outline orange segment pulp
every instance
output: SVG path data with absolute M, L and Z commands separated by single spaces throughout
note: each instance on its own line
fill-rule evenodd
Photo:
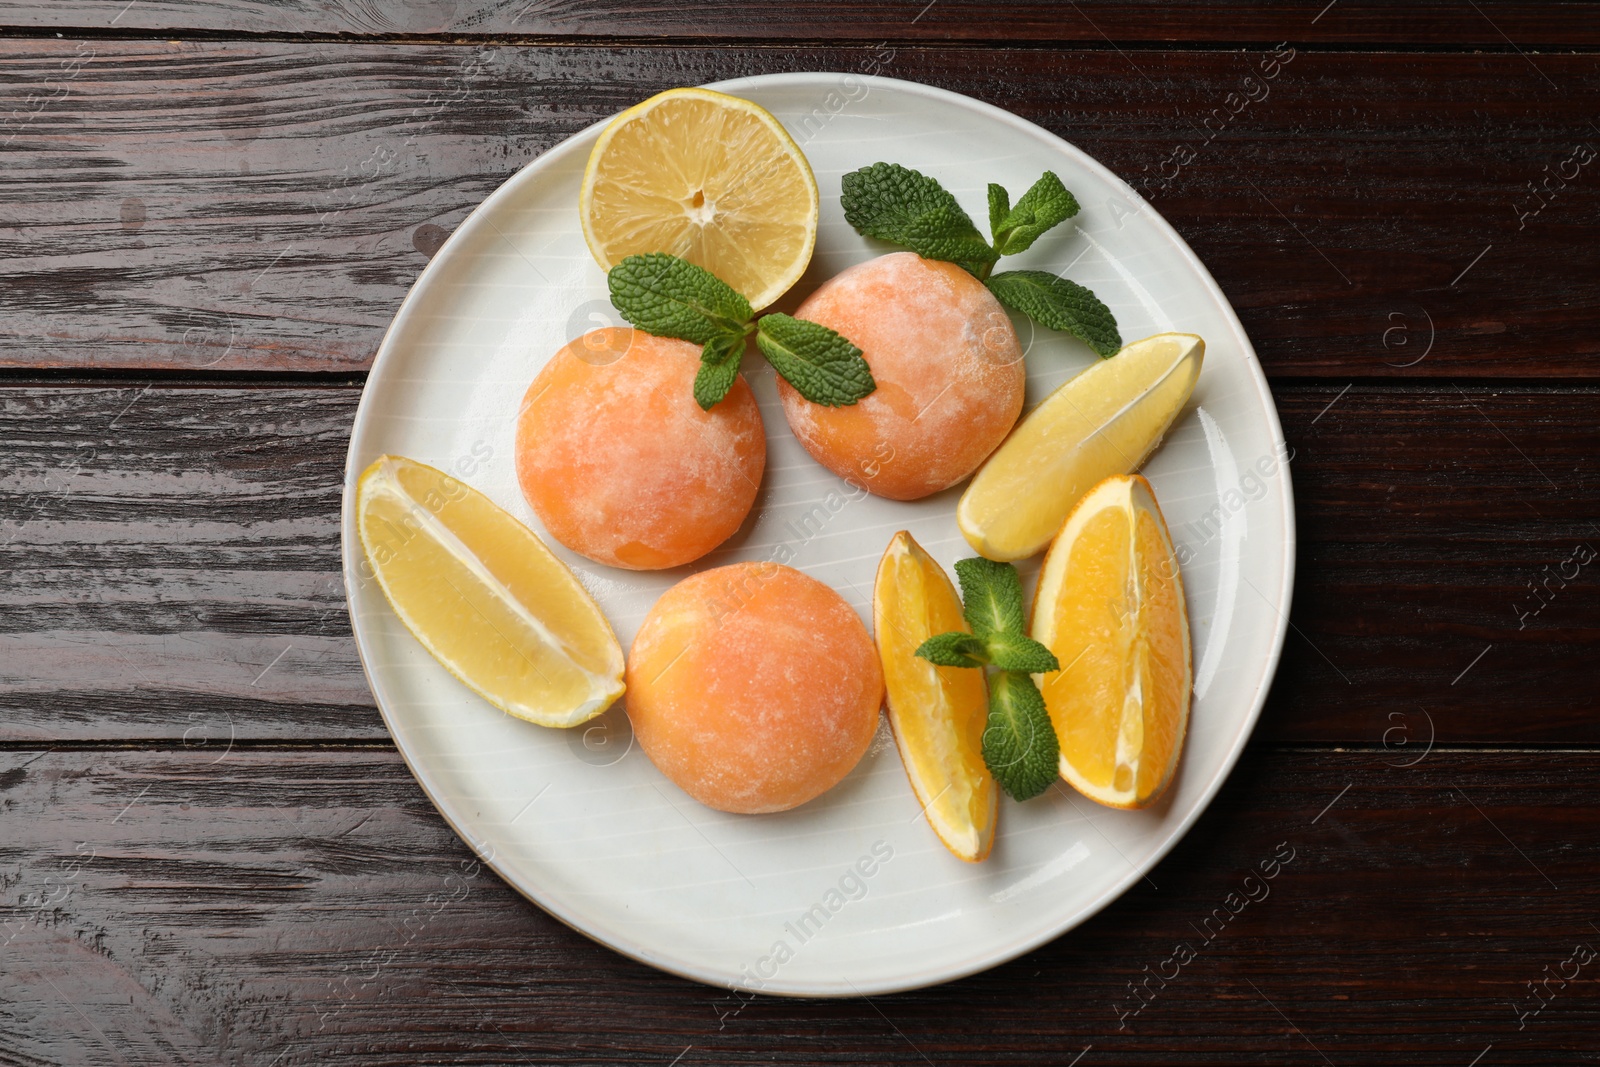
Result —
M 886 683 L 889 720 L 913 790 L 935 833 L 951 852 L 968 863 L 984 860 L 992 848 L 998 807 L 998 787 L 982 758 L 982 737 L 987 717 L 987 692 L 982 669 L 938 667 L 914 653 L 930 635 L 968 629 L 959 596 L 945 571 L 903 530 L 892 538 L 878 569 L 874 593 L 874 629 Z
M 1083 497 L 1052 543 L 1042 568 L 1034 608 L 1032 635 L 1055 653 L 1063 669 L 1037 677 L 1060 742 L 1061 776 L 1089 798 L 1112 807 L 1137 808 L 1153 803 L 1171 781 L 1186 730 L 1192 685 L 1191 646 L 1182 584 L 1167 528 L 1148 482 L 1137 475 L 1108 477 Z

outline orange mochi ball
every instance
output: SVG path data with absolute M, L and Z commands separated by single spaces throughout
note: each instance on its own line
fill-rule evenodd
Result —
M 711 569 L 689 577 L 663 595 L 648 614 L 628 654 L 626 706 L 636 738 L 652 762 L 685 792 L 712 808 L 736 814 L 784 811 L 811 800 L 837 783 L 859 762 L 876 730 L 885 687 L 877 651 L 860 617 L 833 588 L 776 562 L 746 563 Z
M 656 337 L 630 328 L 607 328 L 589 332 L 560 350 L 538 374 L 524 397 L 516 432 L 516 468 L 521 490 L 551 535 L 560 543 L 597 562 L 634 570 L 664 569 L 688 563 L 715 548 L 739 528 L 754 503 L 764 469 L 766 450 L 764 427 L 755 398 L 742 376 L 710 412 L 700 409 L 693 396 L 693 383 L 700 364 L 698 347 L 684 341 Z
M 794 315 L 831 327 L 861 349 L 875 379 L 877 390 L 854 405 L 830 408 L 810 403 L 783 380 L 778 386 L 787 420 L 796 438 L 819 463 L 848 481 L 878 495 L 901 500 L 916 499 L 947 488 L 968 477 L 1009 432 L 1022 410 L 1025 386 L 1023 354 L 1009 315 L 982 283 L 957 265 L 900 251 L 849 268 L 820 286 L 797 310 Z

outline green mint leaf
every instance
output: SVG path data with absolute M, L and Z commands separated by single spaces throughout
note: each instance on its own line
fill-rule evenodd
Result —
M 998 668 L 1009 671 L 1017 671 L 1033 674 L 1057 671 L 1061 668 L 1057 657 L 1043 644 L 1019 633 L 995 632 L 988 635 L 984 640 L 988 661 Z
M 1005 188 L 995 183 L 990 183 L 987 188 L 988 196 L 989 217 L 991 234 L 994 238 L 996 249 L 1000 246 L 1000 233 L 1002 222 L 1010 213 L 1010 206 L 1009 195 Z
M 726 396 L 736 380 L 739 372 L 738 362 L 731 361 L 725 364 L 716 364 L 702 363 L 697 372 L 693 388 L 694 398 L 702 410 L 709 411 Z
M 871 372 L 859 349 L 838 333 L 822 325 L 779 313 L 764 315 L 758 324 L 757 345 L 777 372 L 809 401 L 826 406 L 844 406 L 854 404 L 877 388 Z
M 1027 800 L 1044 792 L 1058 776 L 1059 744 L 1041 694 L 1027 672 L 999 671 L 991 676 L 989 713 L 982 739 L 982 753 L 986 764 L 1003 790 L 1015 800 Z
M 1080 209 L 1077 201 L 1053 172 L 1046 171 L 996 225 L 993 220 L 995 198 L 991 191 L 991 223 L 996 248 L 1001 255 L 1017 254 L 1027 249 L 1045 232 L 1078 213 Z
M 945 208 L 964 216 L 955 198 L 932 178 L 896 164 L 880 162 L 844 175 L 841 180 L 841 202 L 847 220 L 861 235 L 900 244 L 901 237 L 915 219 L 938 208 Z
M 917 648 L 915 655 L 928 660 L 938 666 L 971 668 L 984 666 L 985 641 L 970 632 L 953 631 L 932 636 Z
M 880 162 L 843 176 L 841 201 L 847 220 L 861 235 L 904 246 L 926 258 L 953 261 L 971 270 L 992 264 L 998 257 L 954 197 L 931 177 L 895 164 Z
M 914 219 L 907 228 L 901 243 L 924 258 L 956 263 L 973 272 L 982 267 L 992 265 L 999 257 L 993 248 L 985 241 L 967 216 L 958 208 L 938 207 Z
M 1044 271 L 1022 270 L 1005 272 L 990 276 L 985 283 L 1003 305 L 1028 316 L 1041 325 L 1068 333 L 1082 340 L 1101 356 L 1108 358 L 1121 349 L 1122 343 L 1114 317 L 1108 308 L 1087 288 Z
M 702 349 L 701 362 L 694 383 L 694 397 L 701 408 L 708 411 L 724 398 L 736 380 L 740 369 L 740 358 L 745 347 L 746 337 L 743 333 L 721 335 L 707 342 Z
M 745 298 L 711 273 L 668 253 L 653 253 L 626 257 L 608 272 L 608 286 L 612 302 L 626 321 L 650 334 L 677 338 L 703 345 L 722 335 L 743 334 L 754 312 Z
M 974 634 L 985 638 L 994 633 L 1022 635 L 1024 628 L 1023 597 L 1019 575 L 1013 565 L 976 557 L 956 562 L 955 567 L 962 594 L 964 615 Z

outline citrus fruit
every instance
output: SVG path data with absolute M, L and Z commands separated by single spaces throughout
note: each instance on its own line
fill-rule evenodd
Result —
M 525 526 L 480 493 L 431 466 L 387 454 L 366 467 L 357 484 L 357 530 L 372 572 L 400 620 L 444 667 L 497 708 L 540 725 L 565 727 L 584 722 L 605 710 L 624 692 L 622 650 L 606 619 L 571 571 Z
M 1142 477 L 1120 475 L 1105 479 L 1081 500 L 1050 547 L 1041 571 L 1033 609 L 1032 636 L 1051 649 L 1062 665 L 1061 671 L 1036 677 L 1060 742 L 1060 775 L 1087 797 L 1112 807 L 1137 808 L 1153 803 L 1171 781 L 1186 730 L 1192 685 L 1191 650 L 1183 587 L 1167 528 L 1148 482 Z
M 1030 413 L 976 474 L 957 506 L 957 524 L 972 547 L 984 556 L 1001 562 L 1031 557 L 1048 544 L 1084 493 L 1108 476 L 1133 473 L 1153 451 L 1191 395 L 1203 361 L 1204 341 L 1193 334 L 1163 333 L 1129 344 L 1114 356 L 1090 367 L 1054 391 Z
M 935 834 L 955 856 L 972 863 L 986 858 L 994 841 L 999 789 L 982 758 L 982 738 L 987 718 L 987 694 L 983 670 L 937 666 L 915 655 L 916 648 L 934 634 L 969 630 L 956 589 L 942 568 L 905 530 L 894 535 L 879 565 L 874 592 L 874 629 L 886 685 L 889 721 L 914 792 Z
M 812 404 L 781 379 L 778 386 L 787 419 L 796 438 L 818 462 L 854 485 L 890 499 L 913 500 L 947 488 L 968 477 L 1006 436 L 1023 408 L 1026 375 L 1022 351 L 1010 318 L 996 299 L 972 274 L 951 263 L 924 259 L 912 252 L 896 252 L 851 267 L 823 284 L 802 303 L 795 315 L 834 329 L 860 348 L 878 387 L 854 405 L 831 407 Z
M 756 400 L 742 376 L 710 411 L 702 410 L 693 397 L 693 383 L 700 364 L 700 348 L 685 341 L 657 337 L 624 327 L 592 331 L 558 351 L 536 376 L 523 399 L 516 429 L 516 470 L 523 494 L 556 541 L 600 563 L 635 570 L 671 568 L 699 558 L 736 533 L 756 499 L 765 466 L 766 446 L 763 422 Z
M 812 799 L 836 784 L 861 760 L 876 729 L 883 696 L 883 678 L 876 651 L 858 614 L 832 588 L 794 569 L 771 561 L 739 563 L 703 571 L 667 590 L 648 613 L 628 654 L 628 715 L 640 747 L 663 774 L 691 796 L 714 809 L 737 813 L 781 812 Z
M 802 277 L 814 249 L 818 217 L 818 190 L 810 166 L 799 147 L 772 114 L 750 101 L 698 87 L 667 90 L 621 113 L 604 128 L 589 158 L 580 193 L 580 216 L 586 241 L 601 267 L 608 270 L 630 254 L 669 252 L 711 272 L 746 297 L 756 311 L 772 303 Z

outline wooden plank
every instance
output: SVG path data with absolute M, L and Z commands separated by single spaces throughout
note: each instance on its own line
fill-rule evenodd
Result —
M 0 129 L 9 162 L 0 186 L 7 306 L 0 310 L 0 367 L 351 371 L 366 367 L 400 299 L 444 234 L 514 170 L 562 138 L 663 87 L 764 72 L 811 69 L 868 70 L 943 86 L 998 104 L 1064 135 L 1137 184 L 1188 239 L 1236 305 L 1273 377 L 1600 376 L 1600 306 L 1591 297 L 1600 196 L 1599 138 L 1587 103 L 1600 89 L 1600 59 L 1590 55 L 1302 53 L 1285 64 L 1257 51 L 1138 52 L 885 46 L 535 47 L 47 40 L 8 41 Z
M 337 563 L 343 462 L 358 389 L 199 389 L 144 383 L 124 387 L 0 390 L 0 410 L 12 459 L 0 478 L 7 581 L 0 624 L 0 697 L 10 737 L 89 738 L 174 737 L 219 745 L 236 736 L 385 737 L 354 650 Z
M 1025 43 L 1075 43 L 1195 41 L 1468 45 L 1571 48 L 1600 42 L 1592 9 L 1583 3 L 1437 0 L 1407 4 L 1346 0 L 1325 6 L 1263 0 L 1226 3 L 1085 0 L 1069 5 L 1034 2 L 1007 4 L 1003 19 L 994 19 L 992 7 L 973 0 L 811 1 L 778 5 L 712 0 L 690 7 L 622 0 L 574 3 L 557 0 L 305 0 L 291 5 L 248 0 L 8 0 L 0 5 L 0 27 L 49 30 L 196 31 L 272 34 L 332 33 L 361 35 L 446 34 L 455 37 L 520 35 L 614 37 L 649 36 L 692 40 L 713 37 L 761 41 L 787 39 L 947 41 L 1013 41 Z
M 1095 1063 L 1469 1064 L 1493 1045 L 1493 1064 L 1575 1062 L 1600 1042 L 1600 993 L 1592 980 L 1600 883 L 1588 843 L 1600 833 L 1600 758 L 1591 752 L 1487 753 L 1436 750 L 1414 767 L 1396 768 L 1383 751 L 1249 753 L 1210 810 L 1153 875 L 1084 926 L 1011 963 L 969 979 L 904 995 L 835 1002 L 746 997 L 652 972 L 567 929 L 501 883 L 437 816 L 393 751 L 300 748 L 210 753 L 122 750 L 0 751 L 0 802 L 7 818 L 0 923 L 6 939 L 0 1058 L 11 1064 L 354 1063 L 546 1064 L 772 1062 L 788 1064 Z
M 1600 731 L 1577 671 L 1600 652 L 1600 601 L 1589 583 L 1600 581 L 1600 474 L 1595 395 L 1586 389 L 1404 389 L 1354 385 L 1350 389 L 1276 390 L 1279 413 L 1292 448 L 1299 548 L 1292 629 L 1265 718 L 1265 736 L 1288 739 L 1362 739 L 1400 747 L 1428 740 L 1595 743 Z
M 0 484 L 0 528 L 7 579 L 0 616 L 0 740 L 183 739 L 197 746 L 235 739 L 385 738 L 350 640 L 338 567 L 338 515 L 343 458 L 358 391 L 354 386 L 263 389 L 149 385 L 0 388 L 0 437 L 11 446 Z M 1276 398 L 1293 455 L 1300 547 L 1292 630 L 1261 730 L 1270 739 L 1381 743 L 1596 743 L 1600 726 L 1592 712 L 1590 665 L 1600 651 L 1596 565 L 1580 561 L 1600 546 L 1600 471 L 1594 387 L 1422 388 L 1392 385 L 1314 386 L 1280 385 Z M 1200 540 L 1205 532 L 1179 527 L 1179 541 Z

